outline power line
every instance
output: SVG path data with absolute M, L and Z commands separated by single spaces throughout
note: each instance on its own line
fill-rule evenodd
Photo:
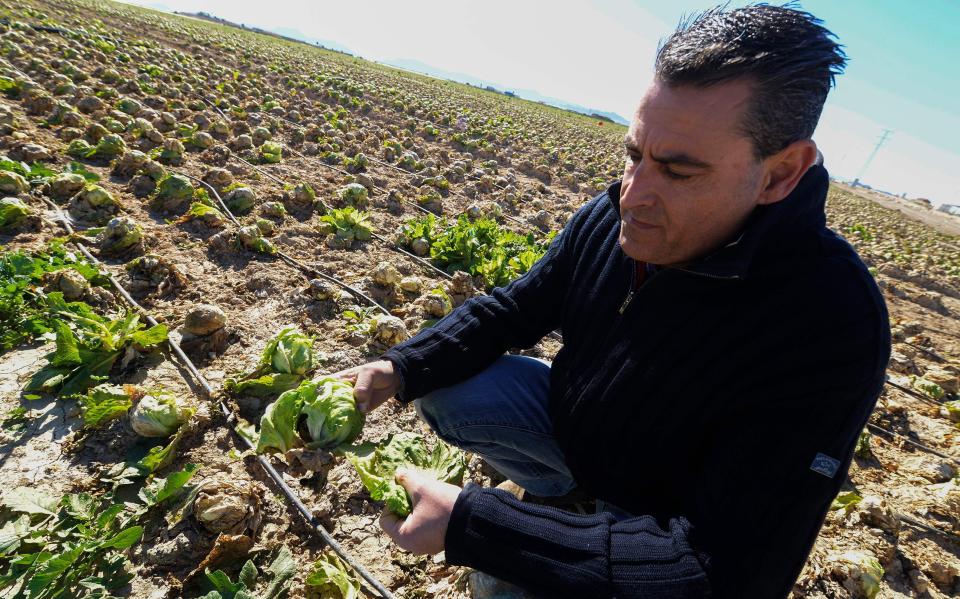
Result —
M 858 173 L 852 184 L 854 186 L 860 185 L 860 180 L 867 169 L 875 157 L 881 147 L 894 131 L 887 129 L 883 129 L 881 135 L 873 149 Z

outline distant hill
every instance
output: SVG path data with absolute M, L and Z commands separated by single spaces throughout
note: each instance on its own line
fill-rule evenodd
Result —
M 355 55 L 355 52 L 343 45 L 331 40 L 312 38 L 296 29 L 287 27 L 280 27 L 270 31 L 279 35 L 309 43 L 313 45 L 319 45 L 327 49 L 338 51 L 343 53 Z
M 334 41 L 312 38 L 295 29 L 287 27 L 281 27 L 271 30 L 233 22 L 205 12 L 192 12 L 172 11 L 176 14 L 202 19 L 225 25 L 248 30 L 314 46 L 320 46 L 326 49 L 352 55 L 356 55 L 352 50 Z M 159 8 L 163 4 L 157 4 Z
M 497 83 L 480 79 L 464 73 L 454 72 L 436 68 L 417 59 L 393 59 L 380 62 L 387 65 L 431 76 L 436 78 L 445 79 L 483 88 L 489 87 L 504 93 L 508 92 L 518 97 L 535 102 L 539 102 L 563 109 L 629 126 L 629 121 L 616 113 L 587 107 L 544 95 L 535 90 L 527 89 L 512 89 Z

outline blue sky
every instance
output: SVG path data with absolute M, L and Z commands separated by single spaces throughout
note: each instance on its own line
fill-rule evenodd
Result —
M 130 0 L 137 3 L 184 11 L 207 11 L 221 17 L 267 28 L 292 27 L 311 37 L 336 41 L 373 60 L 417 59 L 440 69 L 464 73 L 511 87 L 533 89 L 545 95 L 629 116 L 651 77 L 652 60 L 659 40 L 671 32 L 683 14 L 709 8 L 714 2 L 691 0 L 590 0 L 547 3 L 536 0 L 409 0 L 401 3 L 394 0 L 274 0 L 270 3 L 230 0 Z M 875 187 L 943 203 L 960 204 L 960 70 L 960 37 L 954 31 L 960 20 L 960 3 L 949 0 L 896 1 L 892 0 L 806 0 L 799 5 L 822 19 L 844 45 L 850 62 L 830 95 L 814 139 L 826 155 L 826 165 L 833 175 L 849 179 L 857 175 L 884 127 L 894 131 L 862 178 Z
M 837 86 L 831 93 L 830 104 L 860 113 L 896 131 L 907 132 L 936 146 L 960 155 L 960 59 L 960 37 L 957 33 L 957 25 L 960 20 L 960 4 L 954 0 L 923 0 L 916 2 L 885 0 L 862 1 L 806 0 L 800 5 L 821 19 L 844 46 L 849 59 L 845 74 L 837 78 Z M 678 14 L 701 9 L 706 3 L 687 0 L 673 0 L 668 3 L 649 2 L 649 11 L 668 22 L 675 23 Z

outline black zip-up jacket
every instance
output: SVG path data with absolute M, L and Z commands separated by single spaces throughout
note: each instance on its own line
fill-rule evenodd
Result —
M 477 374 L 509 348 L 528 348 L 560 326 L 564 342 L 551 367 L 549 407 L 557 441 L 580 488 L 637 516 L 619 520 L 609 513 L 584 516 L 516 501 L 505 492 L 468 485 L 457 500 L 446 535 L 447 562 L 472 566 L 550 597 L 691 598 L 780 598 L 789 594 L 847 472 L 857 440 L 880 393 L 890 352 L 888 313 L 879 289 L 852 247 L 825 225 L 824 205 L 829 182 L 825 168 L 815 164 L 785 200 L 756 208 L 738 234 L 710 255 L 682 268 L 661 267 L 631 295 L 637 264 L 619 248 L 619 181 L 581 208 L 529 273 L 487 296 L 472 298 L 432 327 L 383 354 L 395 364 L 404 384 L 398 398 L 404 402 Z

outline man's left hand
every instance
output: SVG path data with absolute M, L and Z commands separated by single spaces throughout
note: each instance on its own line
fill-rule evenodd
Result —
M 404 519 L 398 518 L 395 514 L 385 511 L 380 519 L 381 527 L 399 547 L 416 554 L 437 554 L 445 549 L 445 536 L 453 507 L 461 491 L 457 486 L 436 480 L 417 470 L 402 468 L 395 473 L 395 480 L 406 489 L 412 500 L 412 512 Z

